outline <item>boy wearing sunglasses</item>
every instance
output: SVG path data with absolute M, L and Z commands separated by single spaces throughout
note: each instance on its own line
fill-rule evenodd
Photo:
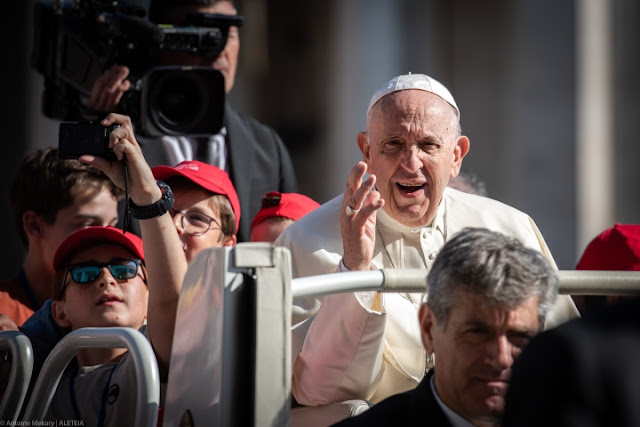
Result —
M 62 243 L 56 252 L 53 260 L 55 273 L 53 284 L 53 291 L 56 296 L 52 304 L 52 313 L 55 320 L 59 325 L 73 330 L 83 327 L 129 326 L 138 329 L 146 317 L 147 295 L 147 280 L 142 241 L 136 235 L 111 227 L 91 227 L 74 233 Z M 127 318 L 138 319 L 131 325 Z
M 56 252 L 53 260 L 55 272 L 53 287 L 56 296 L 52 305 L 52 315 L 59 325 L 74 330 L 84 327 L 131 327 L 145 333 L 154 346 L 162 378 L 168 370 L 175 315 L 174 304 L 177 300 L 177 288 L 168 281 L 157 280 L 157 275 L 148 277 L 142 240 L 134 234 L 112 227 L 91 227 L 76 232 L 64 240 Z M 126 349 L 85 349 L 76 356 L 77 366 L 67 370 L 63 376 L 49 408 L 48 418 L 54 420 L 82 420 L 85 425 L 131 425 L 131 414 L 136 413 L 136 386 L 133 363 Z M 152 277 L 156 279 L 150 287 L 146 284 Z
M 79 160 L 91 164 L 104 171 L 119 188 L 128 188 L 132 216 L 139 219 L 142 240 L 135 235 L 115 228 L 93 227 L 74 233 L 60 245 L 54 257 L 55 280 L 53 285 L 58 295 L 52 305 L 51 314 L 58 325 L 73 330 L 84 327 L 105 327 L 116 326 L 140 329 L 146 324 L 146 335 L 152 344 L 157 359 L 161 380 L 166 379 L 169 366 L 175 320 L 180 289 L 187 267 L 187 263 L 182 244 L 169 211 L 173 208 L 174 198 L 170 187 L 155 179 L 134 136 L 130 118 L 112 113 L 103 121 L 106 126 L 116 123 L 121 126 L 111 132 L 109 144 L 119 161 L 112 161 L 89 155 L 81 156 Z M 87 349 L 77 355 L 78 371 L 67 372 L 61 381 L 49 411 L 50 418 L 58 420 L 82 420 L 85 425 L 131 425 L 136 389 L 130 380 L 133 376 L 128 367 L 131 362 L 123 349 Z M 110 392 L 118 385 L 118 393 Z

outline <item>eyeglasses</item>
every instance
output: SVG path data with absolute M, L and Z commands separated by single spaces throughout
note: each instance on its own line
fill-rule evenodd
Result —
M 111 261 L 108 263 L 92 263 L 73 265 L 68 267 L 62 282 L 60 294 L 62 295 L 66 287 L 67 276 L 70 274 L 73 281 L 79 284 L 85 284 L 93 282 L 99 277 L 103 268 L 107 267 L 111 275 L 115 278 L 121 280 L 127 280 L 136 277 L 138 272 L 138 268 L 143 262 L 139 259 L 127 259 L 118 261 Z
M 217 229 L 221 230 L 221 226 L 217 220 L 205 214 L 195 211 L 177 211 L 171 210 L 170 212 L 173 218 L 177 214 L 181 215 L 181 226 L 186 233 L 192 236 L 199 236 L 205 234 L 211 229 L 212 223 L 216 225 L 213 229 Z

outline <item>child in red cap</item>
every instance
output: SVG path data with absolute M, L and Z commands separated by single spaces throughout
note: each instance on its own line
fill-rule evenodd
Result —
M 167 374 L 173 337 L 173 327 L 179 288 L 175 282 L 160 279 L 156 268 L 147 273 L 142 241 L 137 235 L 112 227 L 88 227 L 72 234 L 62 242 L 54 256 L 53 264 L 55 272 L 53 287 L 55 297 L 52 306 L 52 316 L 60 326 L 75 330 L 86 327 L 126 327 L 141 330 L 152 343 L 161 373 Z M 130 425 L 136 409 L 136 383 L 133 362 L 125 349 L 88 348 L 76 355 L 77 367 L 65 372 L 49 407 L 48 418 L 54 420 L 82 420 L 85 425 Z M 149 249 L 151 265 L 157 266 L 162 250 Z M 153 285 L 146 286 L 149 279 L 153 279 Z
M 135 138 L 130 118 L 112 113 L 102 123 L 106 126 L 120 124 L 109 134 L 109 144 L 118 160 L 114 161 L 90 155 L 81 156 L 79 160 L 93 165 L 102 170 L 120 188 L 128 188 L 132 216 L 139 218 L 142 240 L 133 234 L 111 227 L 91 227 L 72 234 L 57 249 L 54 260 L 56 298 L 52 305 L 51 313 L 56 323 L 74 330 L 84 327 L 128 327 L 144 331 L 152 344 L 162 379 L 168 372 L 179 293 L 188 266 L 182 244 L 169 212 L 173 207 L 174 200 L 170 187 L 155 179 Z M 89 349 L 78 354 L 78 370 L 65 373 L 49 410 L 50 418 L 58 420 L 82 420 L 84 425 L 133 425 L 136 386 L 132 384 L 131 361 L 123 349 Z M 118 393 L 112 393 L 113 386 L 118 384 Z
M 166 166 L 159 166 L 152 168 L 152 173 L 156 179 L 166 182 L 172 189 L 175 199 L 174 208 L 170 211 L 175 226 L 181 239 L 188 263 L 200 251 L 207 248 L 226 246 L 234 246 L 238 240 L 236 236 L 241 214 L 239 200 L 237 194 L 228 174 L 224 171 L 214 166 L 198 161 L 185 161 L 174 167 Z
M 640 225 L 634 224 L 618 224 L 605 230 L 597 236 L 588 244 L 576 266 L 576 270 L 598 270 L 621 271 L 640 271 Z M 583 313 L 599 309 L 607 303 L 614 302 L 624 297 L 616 295 L 600 296 L 589 295 L 585 296 L 574 296 L 575 303 Z
M 274 242 L 281 232 L 294 222 L 321 205 L 315 201 L 304 195 L 296 193 L 291 193 L 269 192 L 262 197 L 261 204 L 261 208 L 251 223 L 250 234 L 250 241 L 255 242 Z

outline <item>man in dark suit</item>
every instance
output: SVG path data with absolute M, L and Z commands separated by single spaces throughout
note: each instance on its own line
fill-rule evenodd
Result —
M 430 425 L 437 426 L 497 426 L 504 408 L 504 400 L 512 364 L 529 340 L 543 328 L 546 316 L 557 296 L 558 278 L 553 268 L 540 252 L 525 247 L 517 240 L 496 232 L 478 228 L 467 228 L 450 240 L 439 253 L 428 276 L 428 301 L 421 306 L 419 316 L 423 343 L 428 357 L 435 357 L 435 366 L 415 389 L 387 398 L 360 415 L 342 421 L 335 425 L 344 426 Z
M 234 109 L 226 102 L 222 129 L 218 134 L 203 138 L 167 136 L 151 139 L 138 136 L 145 158 L 151 166 L 162 165 L 174 166 L 185 160 L 198 160 L 212 164 L 228 172 L 239 197 L 242 213 L 237 237 L 239 242 L 248 241 L 251 221 L 259 210 L 261 197 L 269 191 L 288 192 L 298 192 L 296 176 L 290 156 L 281 138 L 272 128 Z M 234 85 L 240 46 L 238 27 L 232 24 L 229 28 L 226 44 L 218 56 L 214 58 L 175 51 L 162 54 L 163 65 L 209 66 L 219 71 L 224 78 L 225 93 L 229 93 Z M 159 24 L 182 25 L 187 14 L 192 12 L 232 16 L 237 16 L 237 12 L 231 0 L 152 0 L 149 21 Z M 130 89 L 129 68 L 124 65 L 116 65 L 104 73 L 95 83 L 87 104 L 90 109 L 107 113 L 116 111 L 123 94 Z

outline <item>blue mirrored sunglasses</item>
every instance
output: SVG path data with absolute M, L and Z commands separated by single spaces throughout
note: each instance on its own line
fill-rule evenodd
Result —
M 138 268 L 143 262 L 139 259 L 129 259 L 131 260 L 112 261 L 105 263 L 92 263 L 73 265 L 68 267 L 63 280 L 60 292 L 61 296 L 64 292 L 68 274 L 70 274 L 73 281 L 79 284 L 85 284 L 93 282 L 100 276 L 102 268 L 107 267 L 111 275 L 115 278 L 121 280 L 126 280 L 134 278 L 138 272 Z

